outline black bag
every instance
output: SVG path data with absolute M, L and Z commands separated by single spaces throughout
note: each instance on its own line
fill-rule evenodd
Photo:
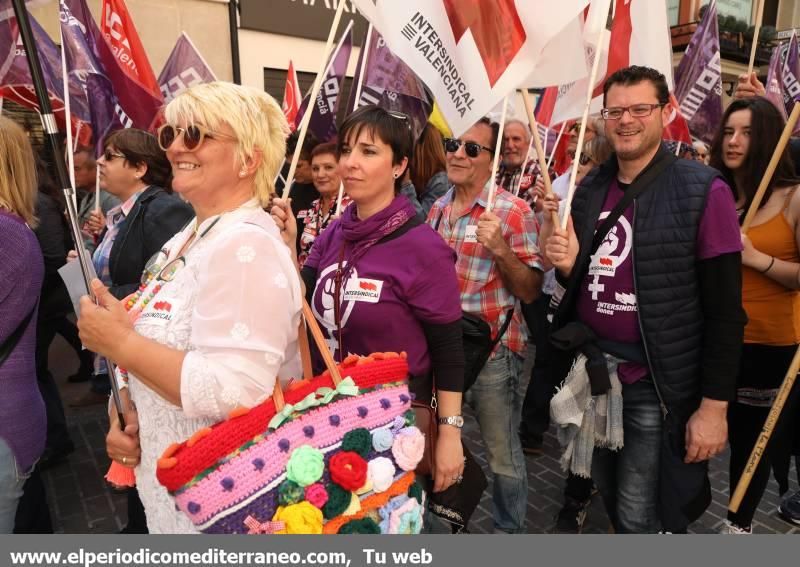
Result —
M 452 485 L 445 491 L 436 493 L 432 492 L 432 484 L 428 486 L 430 502 L 430 511 L 450 524 L 452 533 L 467 533 L 467 525 L 479 503 L 483 493 L 488 486 L 488 481 L 480 465 L 468 449 L 464 447 L 465 464 L 462 481 Z
M 492 338 L 490 325 L 480 317 L 464 312 L 461 319 L 465 361 L 464 384 L 464 393 L 475 383 L 480 372 L 485 365 L 495 347 L 507 330 L 513 317 L 513 308 L 507 312 L 506 318 L 496 337 Z

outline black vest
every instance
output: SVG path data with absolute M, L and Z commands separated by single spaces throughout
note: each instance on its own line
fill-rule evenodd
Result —
M 665 169 L 659 176 L 634 202 L 633 268 L 640 326 L 646 358 L 661 399 L 670 411 L 677 410 L 685 417 L 699 406 L 701 395 L 701 373 L 703 338 L 703 319 L 697 270 L 697 233 L 712 181 L 719 176 L 717 171 L 693 161 L 679 159 Z M 572 207 L 572 215 L 580 246 L 575 267 L 553 321 L 553 331 L 575 318 L 575 299 L 589 266 L 589 253 L 596 225 L 611 183 L 618 171 L 616 156 L 588 174 L 576 192 Z M 566 374 L 573 357 L 554 352 L 554 378 L 559 382 Z

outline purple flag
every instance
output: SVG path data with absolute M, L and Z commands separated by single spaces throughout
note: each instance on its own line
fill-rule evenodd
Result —
M 800 59 L 797 34 L 793 33 L 790 41 L 775 48 L 771 57 L 766 86 L 767 96 L 779 109 L 784 117 L 788 117 L 792 110 L 796 101 L 800 101 Z M 795 129 L 794 134 L 800 133 L 800 124 Z
M 339 107 L 340 95 L 347 69 L 352 49 L 352 21 L 351 19 L 330 59 L 322 86 L 316 99 L 316 103 L 310 120 L 309 129 L 320 142 L 329 141 L 337 136 L 336 115 Z M 300 123 L 308 107 L 309 97 L 308 94 L 303 100 L 297 118 L 297 123 Z
M 166 104 L 182 91 L 196 84 L 211 82 L 216 80 L 214 73 L 191 41 L 184 31 L 179 38 L 158 78 L 158 82 Z
M 432 99 L 422 82 L 412 70 L 390 50 L 382 36 L 373 28 L 369 35 L 370 40 L 366 50 L 362 49 L 362 54 L 366 51 L 366 61 L 362 61 L 361 58 L 353 89 L 357 88 L 357 81 L 362 81 L 358 105 L 375 104 L 387 109 L 404 113 L 410 117 L 415 138 L 418 138 L 426 124 L 433 107 Z M 355 96 L 351 93 L 351 105 Z
M 137 81 L 129 77 L 119 64 L 107 42 L 102 36 L 84 0 L 60 0 L 60 16 L 64 44 L 67 51 L 67 64 L 70 74 L 76 76 L 84 89 L 93 117 L 110 117 L 111 123 L 93 124 L 96 146 L 100 150 L 103 136 L 117 128 L 134 127 L 149 130 L 156 119 L 162 103 Z M 90 90 L 86 82 L 90 74 L 105 77 L 106 82 L 99 78 L 93 79 L 94 84 Z M 112 112 L 107 108 L 111 104 Z
M 722 114 L 722 90 L 720 52 L 716 2 L 712 1 L 697 28 L 675 73 L 675 96 L 680 106 L 680 112 L 688 124 L 691 134 L 709 144 L 719 125 Z

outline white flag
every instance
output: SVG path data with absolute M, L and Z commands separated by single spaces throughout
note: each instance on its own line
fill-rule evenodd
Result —
M 521 86 L 545 86 L 578 79 L 587 75 L 581 41 L 572 37 L 581 31 L 576 21 L 590 0 L 475 0 L 354 0 L 357 7 L 384 37 L 392 51 L 412 69 L 432 91 L 455 135 L 462 133 L 512 91 Z

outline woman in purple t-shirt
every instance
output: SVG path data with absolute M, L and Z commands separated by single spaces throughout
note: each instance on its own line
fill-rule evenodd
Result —
M 406 197 L 399 195 L 400 180 L 408 165 L 414 143 L 408 117 L 373 106 L 365 106 L 350 115 L 341 126 L 338 145 L 339 171 L 347 193 L 354 203 L 316 239 L 301 272 L 308 300 L 328 340 L 330 349 L 336 359 L 341 360 L 351 353 L 362 355 L 384 351 L 405 351 L 408 356 L 411 390 L 419 400 L 431 401 L 435 388 L 440 424 L 438 442 L 435 449 L 434 492 L 443 491 L 461 479 L 465 462 L 460 436 L 463 381 L 463 347 L 461 337 L 461 307 L 454 253 L 430 227 L 415 218 L 415 210 Z M 294 242 L 296 227 L 284 201 L 276 199 L 273 215 L 287 242 Z
M 32 229 L 36 224 L 34 213 L 37 190 L 33 153 L 26 134 L 18 125 L 6 118 L 0 117 L 0 385 L 3 393 L 0 397 L 0 533 L 12 533 L 16 510 L 26 479 L 44 450 L 46 427 L 44 404 L 37 385 L 35 359 L 37 306 L 44 275 L 44 263 L 40 247 Z

